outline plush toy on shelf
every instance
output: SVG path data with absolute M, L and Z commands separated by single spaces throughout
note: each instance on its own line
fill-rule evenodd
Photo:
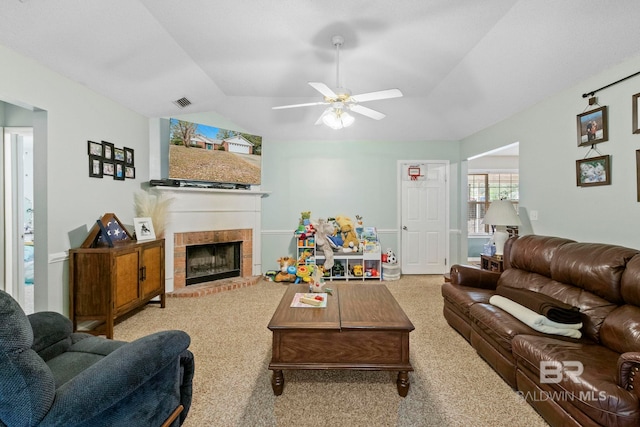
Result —
M 275 276 L 274 279 L 275 282 L 294 282 L 296 278 L 296 265 L 297 263 L 295 258 L 287 256 L 278 259 L 277 261 L 279 264 L 279 270 Z
M 310 216 L 311 218 L 311 211 L 303 211 L 300 218 L 298 227 L 295 232 L 298 236 L 298 240 L 305 240 L 311 237 L 315 234 L 315 230 L 314 226 L 311 221 Z
M 349 217 L 341 216 L 337 216 L 335 219 L 339 226 L 339 233 L 342 238 L 343 242 L 342 246 L 343 248 L 343 252 L 357 252 L 359 249 L 359 241 L 355 232 L 355 229 L 351 220 Z
M 320 217 L 314 225 L 315 231 L 315 238 L 316 248 L 324 253 L 325 259 L 324 267 L 328 270 L 332 268 L 334 263 L 333 256 L 333 250 L 330 243 L 329 238 L 335 231 L 334 226 L 330 223 L 321 218 Z

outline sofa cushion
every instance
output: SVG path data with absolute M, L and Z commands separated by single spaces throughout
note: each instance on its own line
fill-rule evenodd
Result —
M 600 340 L 602 344 L 619 353 L 632 352 L 640 352 L 640 307 L 627 304 L 617 308 L 606 317 L 600 330 Z
M 47 413 L 53 402 L 55 393 L 55 388 L 53 376 L 46 364 L 31 347 L 33 343 L 33 333 L 27 317 L 17 302 L 4 291 L 0 291 L 0 348 L 0 413 L 0 420 L 8 425 L 23 426 L 37 425 Z
M 621 278 L 627 264 L 633 257 L 639 253 L 637 250 L 614 245 L 585 243 L 568 243 L 558 248 L 551 264 L 551 278 L 559 282 L 569 284 L 587 291 L 613 303 L 620 304 L 624 303 L 621 291 Z
M 504 272 L 499 280 L 498 286 L 503 286 L 530 290 L 538 292 L 570 305 L 578 307 L 582 316 L 583 329 L 581 329 L 583 336 L 597 342 L 600 340 L 599 336 L 600 328 L 605 319 L 613 310 L 617 308 L 617 304 L 606 300 L 594 294 L 585 291 L 581 288 L 568 284 L 562 283 L 539 274 L 516 269 L 509 269 Z
M 65 352 L 47 361 L 47 364 L 50 368 L 54 376 L 57 388 L 71 379 L 115 350 L 126 344 L 126 342 L 114 340 L 110 340 L 100 337 L 90 336 L 74 344 Z
M 639 425 L 640 415 L 638 396 L 617 385 L 617 362 L 619 354 L 604 346 L 583 341 L 568 341 L 542 336 L 517 335 L 512 342 L 512 350 L 519 368 L 530 372 L 535 378 L 540 380 L 540 388 L 548 392 L 543 396 L 524 396 L 532 399 L 539 398 L 551 398 L 561 406 L 573 405 L 598 423 L 608 425 Z M 540 377 L 540 362 L 549 362 L 552 367 Z M 580 362 L 583 372 L 576 376 L 576 364 L 568 362 Z M 560 377 L 555 370 L 564 368 L 564 374 Z
M 556 237 L 532 235 L 526 235 L 513 240 L 509 250 L 509 258 L 505 270 L 511 268 L 515 268 L 539 274 L 544 276 L 551 277 L 551 263 L 556 253 L 557 249 L 568 243 L 574 243 L 575 241 L 568 239 Z
M 46 361 L 55 356 L 65 352 L 69 348 L 72 343 L 71 337 L 73 330 L 72 322 L 67 318 L 60 314 L 55 312 L 45 311 L 47 312 L 38 312 L 27 316 L 33 331 L 38 331 L 34 335 L 34 339 L 32 349 L 38 353 L 38 355 Z
M 441 292 L 446 302 L 447 302 L 454 306 L 458 311 L 466 316 L 469 316 L 469 309 L 473 304 L 480 303 L 489 303 L 490 297 L 494 295 L 495 291 L 471 287 L 456 285 L 449 283 L 444 283 L 441 288 Z
M 474 330 L 478 332 L 488 341 L 497 344 L 499 352 L 507 356 L 511 356 L 512 351 L 511 346 L 512 339 L 519 334 L 540 334 L 500 308 L 487 303 L 488 304 L 475 304 L 471 307 L 469 312 Z
M 621 293 L 625 302 L 638 306 L 640 306 L 640 283 L 640 255 L 638 255 L 629 260 L 621 279 Z

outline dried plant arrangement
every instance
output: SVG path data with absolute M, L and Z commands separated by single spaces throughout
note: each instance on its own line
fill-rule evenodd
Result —
M 168 210 L 173 198 L 169 197 L 157 191 L 150 190 L 134 193 L 134 204 L 136 215 L 139 217 L 147 217 L 151 218 L 155 232 L 157 238 L 163 238 L 167 221 Z

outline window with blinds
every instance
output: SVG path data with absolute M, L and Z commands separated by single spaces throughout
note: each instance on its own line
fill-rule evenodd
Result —
M 484 174 L 468 174 L 468 234 L 491 234 L 490 226 L 482 223 L 485 214 L 491 202 L 496 200 L 507 199 L 514 203 L 514 207 L 517 211 L 519 198 L 519 174 L 515 173 L 488 173 Z

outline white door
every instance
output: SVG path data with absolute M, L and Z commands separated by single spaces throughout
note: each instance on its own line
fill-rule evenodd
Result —
M 447 185 L 449 161 L 404 161 L 400 163 L 401 199 L 401 274 L 442 274 L 446 272 L 448 265 L 448 189 Z

